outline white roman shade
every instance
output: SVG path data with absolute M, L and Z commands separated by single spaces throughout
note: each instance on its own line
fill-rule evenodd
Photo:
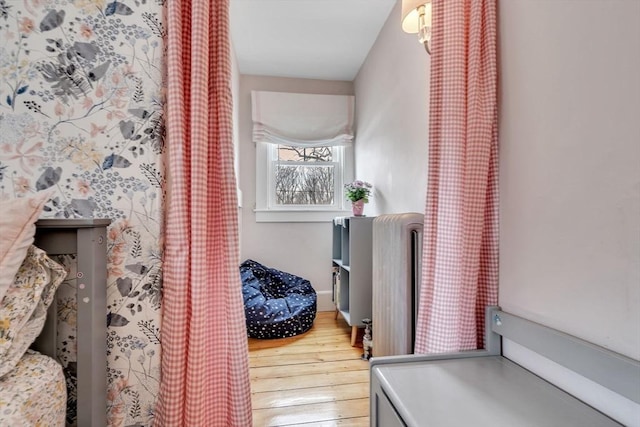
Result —
M 354 96 L 343 95 L 306 94 L 259 91 L 252 91 L 253 141 L 258 142 L 307 147 L 351 145 L 353 139 L 353 130 Z

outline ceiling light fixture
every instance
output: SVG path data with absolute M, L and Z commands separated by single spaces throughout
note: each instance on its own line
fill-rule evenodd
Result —
M 427 53 L 431 54 L 431 48 L 430 43 L 431 39 L 432 17 L 432 0 L 402 0 L 402 28 L 405 32 L 414 34 L 418 33 L 420 42 L 424 44 Z

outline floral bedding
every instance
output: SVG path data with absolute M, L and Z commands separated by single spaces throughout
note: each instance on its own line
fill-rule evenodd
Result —
M 19 269 L 13 283 L 7 291 L 0 304 L 0 377 L 8 373 L 37 337 L 40 333 L 45 323 L 47 311 L 53 300 L 55 292 L 66 275 L 64 268 L 47 257 L 46 252 L 32 245 L 28 250 L 27 255 Z
M 14 369 L 0 379 L 0 425 L 13 426 L 29 426 L 56 427 L 65 425 L 66 403 L 66 390 L 65 381 L 61 366 L 52 359 L 29 349 L 18 362 Z
M 66 408 L 66 389 L 62 366 L 52 359 L 28 349 L 43 328 L 48 308 L 53 300 L 55 292 L 66 275 L 65 269 L 50 259 L 42 249 L 31 246 L 11 285 L 0 302 L 0 426 L 63 426 Z

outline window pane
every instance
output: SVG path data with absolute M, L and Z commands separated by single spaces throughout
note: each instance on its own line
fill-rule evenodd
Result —
M 314 162 L 318 161 L 325 162 L 333 162 L 332 147 L 317 147 L 309 148 L 295 147 L 283 145 L 278 145 L 278 161 L 291 161 Z
M 280 205 L 332 205 L 334 201 L 334 165 L 298 165 L 276 164 L 276 203 Z

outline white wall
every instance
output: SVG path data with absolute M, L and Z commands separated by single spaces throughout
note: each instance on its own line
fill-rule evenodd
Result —
M 357 178 L 371 182 L 375 188 L 374 196 L 365 209 L 365 215 L 375 215 L 386 213 L 415 212 L 423 213 L 425 206 L 428 158 L 428 105 L 429 57 L 415 34 L 405 34 L 400 27 L 400 2 L 397 2 L 355 80 L 356 106 L 356 139 L 355 150 Z
M 353 83 L 345 82 L 240 75 L 239 104 L 240 178 L 240 185 L 243 195 L 241 248 L 241 260 L 252 259 L 263 264 L 309 279 L 318 294 L 318 310 L 329 311 L 335 309 L 331 301 L 331 272 L 332 232 L 331 223 L 256 223 L 254 210 L 256 187 L 256 177 L 255 170 L 256 154 L 255 145 L 252 141 L 251 90 L 260 90 L 303 93 L 353 95 Z
M 236 181 L 236 185 L 238 189 L 238 226 L 239 240 L 240 240 L 238 249 L 241 250 L 242 224 L 242 193 L 240 189 L 239 167 L 240 163 L 239 144 L 239 101 L 240 75 L 239 68 L 234 46 L 232 42 L 230 42 L 231 70 L 231 93 L 233 105 L 232 115 L 233 125 L 234 164 L 234 170 Z
M 499 302 L 503 309 L 582 338 L 635 359 L 640 359 L 640 2 L 635 0 L 571 1 L 508 0 L 499 4 L 500 103 L 500 204 L 501 208 Z M 640 409 L 630 415 L 640 425 Z

